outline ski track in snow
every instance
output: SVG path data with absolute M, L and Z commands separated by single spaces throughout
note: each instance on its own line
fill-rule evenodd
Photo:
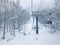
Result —
M 22 25 L 22 29 L 21 33 L 16 31 L 16 37 L 13 38 L 10 34 L 9 36 L 9 32 L 6 37 L 9 38 L 7 39 L 4 40 L 2 39 L 1 38 L 2 37 L 0 33 L 0 37 L 0 45 L 60 45 L 60 34 L 51 34 L 45 31 L 47 30 L 51 30 L 45 27 L 41 24 L 39 24 L 39 34 L 37 35 L 35 31 L 37 30 L 31 28 L 34 26 L 35 28 L 35 23 L 33 23 L 32 17 L 29 22 L 23 26 Z M 23 32 L 27 33 L 25 34 L 27 35 L 23 35 Z M 8 40 L 9 39 L 10 39 L 10 41 Z

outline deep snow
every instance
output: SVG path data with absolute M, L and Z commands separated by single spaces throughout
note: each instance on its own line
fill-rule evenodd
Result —
M 2 40 L 4 39 L 1 39 L 2 38 L 1 34 L 3 33 L 1 31 L 0 35 L 0 45 L 60 45 L 60 34 L 54 33 L 50 33 L 46 31 L 48 30 L 52 30 L 45 27 L 41 24 L 39 24 L 39 34 L 36 34 L 35 32 L 35 28 L 31 28 L 34 27 L 35 27 L 35 23 L 33 23 L 32 16 L 28 23 L 23 26 L 22 27 L 22 31 L 20 32 L 16 31 L 16 37 L 11 36 L 8 32 L 6 35 L 6 39 Z M 26 35 L 23 35 L 25 31 Z M 32 24 L 33 24 L 33 25 L 32 26 Z

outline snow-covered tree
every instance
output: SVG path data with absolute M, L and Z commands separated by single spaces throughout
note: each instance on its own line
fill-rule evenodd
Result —
M 0 19 L 0 24 L 1 24 L 5 23 L 4 24 L 3 37 L 3 39 L 5 39 L 5 35 L 6 29 L 7 27 L 7 31 L 11 32 L 13 35 L 15 34 L 16 24 L 18 25 L 18 29 L 20 30 L 20 26 L 22 26 L 22 25 L 27 23 L 27 20 L 28 22 L 30 18 L 30 14 L 24 9 L 23 10 L 20 4 L 19 0 L 14 0 L 16 1 L 12 0 L 1 0 L 0 3 L 1 1 L 0 6 L 0 14 L 1 18 Z M 1 15 L 2 15 L 3 16 L 1 16 Z M 9 29 L 8 30 L 8 28 L 9 28 Z

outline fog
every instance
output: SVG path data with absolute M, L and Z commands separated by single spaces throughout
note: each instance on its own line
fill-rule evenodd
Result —
M 46 8 L 53 8 L 54 7 L 55 0 L 42 0 L 42 6 L 41 7 L 43 8 L 46 9 Z M 31 7 L 31 0 L 21 0 L 21 3 L 20 3 L 23 8 L 28 8 L 28 7 Z M 40 5 L 39 3 L 41 3 L 41 0 L 33 0 L 33 7 L 35 5 L 36 7 L 39 7 Z M 34 8 L 34 7 L 33 8 Z

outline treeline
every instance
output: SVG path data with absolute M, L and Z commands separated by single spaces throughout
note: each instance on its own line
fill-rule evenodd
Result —
M 26 10 L 22 8 L 19 1 L 17 0 L 15 1 L 17 2 L 6 0 L 0 0 L 0 28 L 4 27 L 3 28 L 2 32 L 3 30 L 3 39 L 5 39 L 5 35 L 6 29 L 8 33 L 9 31 L 13 36 L 15 33 L 15 29 L 18 29 L 20 32 L 20 26 L 24 25 L 25 24 L 29 21 L 30 17 L 30 15 Z

